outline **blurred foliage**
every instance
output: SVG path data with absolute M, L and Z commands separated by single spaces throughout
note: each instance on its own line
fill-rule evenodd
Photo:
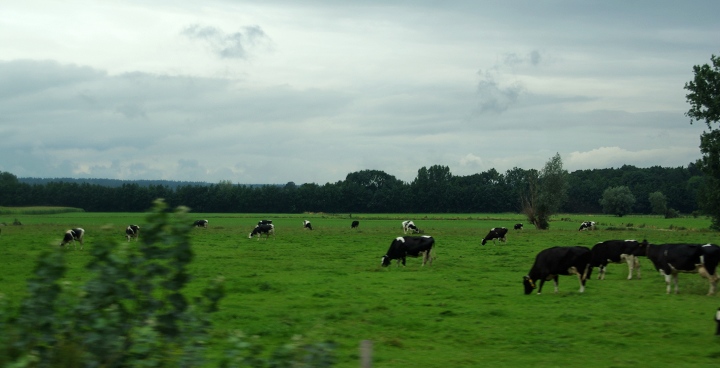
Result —
M 15 367 L 197 367 L 205 364 L 205 350 L 212 328 L 210 316 L 217 311 L 224 292 L 222 279 L 215 280 L 202 290 L 199 297 L 189 298 L 182 291 L 191 279 L 188 268 L 193 256 L 188 235 L 192 228 L 185 217 L 186 207 L 171 212 L 162 200 L 157 200 L 148 214 L 141 241 L 137 243 L 121 243 L 108 239 L 96 242 L 91 249 L 92 259 L 85 267 L 91 276 L 85 284 L 76 286 L 64 280 L 66 271 L 65 252 L 58 248 L 42 253 L 28 282 L 28 295 L 14 311 L 5 299 L 0 300 L 0 366 Z M 230 367 L 278 367 L 329 366 L 333 362 L 331 345 L 325 344 L 287 344 L 266 355 L 263 348 L 235 337 L 230 341 L 231 347 L 220 365 Z

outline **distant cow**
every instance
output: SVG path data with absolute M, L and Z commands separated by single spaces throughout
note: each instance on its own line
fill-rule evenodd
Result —
M 522 223 L 518 223 L 514 225 L 514 230 L 521 230 L 523 229 L 523 225 Z
M 678 275 L 680 272 L 691 273 L 698 273 L 709 281 L 710 285 L 708 295 L 713 295 L 716 291 L 717 284 L 720 277 L 718 274 L 717 268 L 720 261 L 720 247 L 713 244 L 672 244 L 652 245 L 647 246 L 647 256 L 652 262 L 656 269 L 665 277 L 666 285 L 666 292 L 669 294 L 671 290 L 671 284 L 675 284 L 675 293 L 678 294 Z
M 313 230 L 312 226 L 310 221 L 307 220 L 303 220 L 303 227 L 304 229 Z
M 404 267 L 406 264 L 406 257 L 418 257 L 422 254 L 422 267 L 428 262 L 430 266 L 433 260 L 431 252 L 435 241 L 431 236 L 422 236 L 418 237 L 407 236 L 394 239 L 387 252 L 381 259 L 381 266 L 386 267 L 390 264 L 392 260 L 397 260 L 398 266 L 401 262 Z
M 412 234 L 413 233 L 421 233 L 421 230 L 417 228 L 413 221 L 406 220 L 408 221 L 402 221 L 402 227 L 405 235 L 409 232 Z
M 83 245 L 84 229 L 80 228 L 75 228 L 66 231 L 64 235 L 63 239 L 60 245 L 61 247 L 71 242 L 73 242 L 74 249 L 76 249 L 76 241 L 80 243 L 81 247 L 81 251 L 83 249 Z
M 260 224 L 255 227 L 251 233 L 250 233 L 248 238 L 251 238 L 256 235 L 258 236 L 258 240 L 260 239 L 262 235 L 265 235 L 267 240 L 271 234 L 275 239 L 274 229 L 274 225 L 272 224 Z
M 502 242 L 506 242 L 506 235 L 508 231 L 508 229 L 504 227 L 499 227 L 495 228 L 492 228 L 482 241 L 480 244 L 485 245 L 487 241 L 492 240 L 494 240 L 493 241 L 495 245 L 495 239 L 499 239 Z
M 586 230 L 594 230 L 595 228 L 596 223 L 593 221 L 584 221 L 586 222 L 582 222 L 579 228 L 579 231 Z
M 262 220 L 258 222 L 258 225 L 265 225 L 272 224 L 272 220 Z
M 358 228 L 359 224 L 359 221 L 355 220 L 356 221 L 352 221 L 351 226 L 351 228 Z
M 197 220 L 194 222 L 194 226 L 196 227 L 200 227 L 207 228 L 208 226 L 208 220 Z
M 641 279 L 640 264 L 637 256 L 645 256 L 647 252 L 647 241 L 639 242 L 635 240 L 608 240 L 596 244 L 591 248 L 592 256 L 591 267 L 599 267 L 598 279 L 604 280 L 606 267 L 610 263 L 622 263 L 624 260 L 627 264 L 629 272 L 627 279 L 631 281 L 635 269 L 637 277 Z
M 586 280 L 590 278 L 592 272 L 591 261 L 591 249 L 581 246 L 568 246 L 566 247 L 558 246 L 545 249 L 539 252 L 529 273 L 523 277 L 524 291 L 526 295 L 531 293 L 536 287 L 536 282 L 540 279 L 540 283 L 537 294 L 541 294 L 542 289 L 545 281 L 553 280 L 556 294 L 558 291 L 558 275 L 577 275 L 580 285 L 579 293 L 583 293 L 585 289 Z
M 129 225 L 126 229 L 125 233 L 126 235 L 127 241 L 129 242 L 131 238 L 135 238 L 137 242 L 138 238 L 140 227 L 136 225 Z

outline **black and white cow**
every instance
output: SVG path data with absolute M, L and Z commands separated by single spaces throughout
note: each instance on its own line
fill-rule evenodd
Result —
M 482 241 L 480 244 L 485 245 L 487 241 L 492 240 L 494 240 L 493 241 L 495 245 L 495 239 L 499 239 L 502 242 L 506 242 L 506 235 L 508 231 L 508 229 L 504 227 L 499 227 L 495 228 L 492 228 Z
M 262 220 L 258 222 L 258 225 L 265 225 L 272 224 L 273 221 L 271 220 Z
M 303 227 L 304 229 L 313 230 L 312 226 L 310 221 L 307 220 L 303 220 Z
M 402 221 L 402 226 L 404 234 L 407 234 L 408 232 L 413 233 L 421 233 L 421 230 L 417 228 L 413 221 L 406 220 L 408 221 Z
M 698 273 L 704 278 L 708 279 L 710 284 L 708 295 L 712 295 L 716 292 L 717 284 L 720 277 L 718 274 L 718 264 L 720 261 L 720 247 L 713 244 L 670 244 L 654 245 L 650 244 L 647 248 L 647 256 L 652 262 L 656 269 L 665 277 L 666 285 L 666 293 L 671 293 L 671 284 L 675 284 L 675 293 L 678 294 L 678 275 L 680 272 L 689 273 Z
M 381 265 L 384 267 L 390 266 L 392 260 L 397 260 L 397 264 L 406 265 L 406 257 L 418 257 L 422 255 L 422 267 L 427 263 L 431 266 L 433 258 L 431 253 L 435 242 L 431 236 L 423 236 L 417 237 L 409 236 L 405 236 L 394 239 L 385 255 L 381 259 Z
M 591 259 L 591 250 L 583 246 L 558 246 L 545 249 L 539 252 L 529 273 L 523 277 L 524 291 L 526 295 L 531 293 L 536 287 L 536 282 L 540 279 L 540 283 L 537 294 L 541 294 L 542 289 L 545 281 L 553 280 L 556 294 L 558 291 L 558 275 L 577 275 L 580 285 L 579 293 L 584 292 L 586 282 L 590 277 L 592 272 Z
M 358 228 L 359 226 L 359 221 L 355 220 L 356 221 L 352 221 L 351 226 L 351 228 Z
M 271 234 L 275 240 L 274 225 L 272 224 L 258 224 L 249 235 L 249 239 L 256 235 L 258 236 L 258 240 L 260 239 L 262 235 L 265 235 L 267 240 Z
M 83 239 L 85 231 L 81 228 L 75 228 L 66 231 L 60 245 L 61 247 L 71 242 L 73 243 L 74 249 L 76 249 L 76 242 L 80 242 L 81 250 L 83 249 Z
M 584 221 L 586 222 L 582 222 L 579 228 L 579 231 L 586 230 L 595 230 L 596 223 L 593 221 Z
M 609 240 L 595 244 L 592 248 L 592 257 L 591 266 L 599 268 L 598 279 L 604 279 L 606 267 L 609 263 L 619 263 L 626 262 L 628 267 L 629 273 L 627 279 L 631 280 L 633 276 L 633 270 L 635 270 L 638 279 L 641 278 L 640 265 L 638 257 L 647 255 L 647 246 L 648 244 L 646 240 L 639 242 L 635 240 Z
M 514 230 L 521 230 L 523 229 L 523 225 L 522 223 L 518 223 L 514 225 Z
M 200 227 L 207 228 L 208 226 L 208 220 L 197 220 L 194 222 L 194 226 L 196 227 Z
M 129 225 L 126 229 L 125 233 L 126 235 L 127 241 L 129 242 L 131 238 L 135 238 L 137 242 L 138 238 L 140 227 L 136 225 Z

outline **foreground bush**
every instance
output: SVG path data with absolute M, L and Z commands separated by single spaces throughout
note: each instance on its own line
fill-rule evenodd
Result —
M 224 293 L 221 280 L 212 281 L 202 292 L 200 297 L 190 299 L 182 293 L 190 278 L 187 268 L 193 257 L 189 240 L 189 227 L 182 208 L 170 213 L 163 201 L 158 200 L 148 216 L 140 242 L 119 244 L 112 240 L 99 241 L 91 248 L 92 260 L 86 267 L 91 277 L 84 285 L 74 286 L 62 281 L 66 272 L 65 253 L 61 248 L 46 252 L 40 258 L 28 283 L 28 295 L 14 311 L 4 299 L 0 301 L 0 366 L 25 367 L 198 367 L 207 363 L 204 358 L 206 345 L 212 328 L 210 317 L 217 310 Z M 289 344 L 276 349 L 267 357 L 262 347 L 249 343 L 238 334 L 232 337 L 222 360 L 211 366 L 293 367 L 333 365 L 331 345 Z

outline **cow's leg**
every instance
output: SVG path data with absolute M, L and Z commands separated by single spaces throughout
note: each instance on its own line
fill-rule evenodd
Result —
M 537 294 L 540 295 L 545 282 L 546 281 L 545 278 L 541 278 L 539 288 L 538 286 L 538 290 Z
M 698 267 L 698 272 L 700 276 L 708 280 L 710 285 L 709 286 L 709 290 L 707 295 L 713 295 L 716 291 L 716 286 L 720 278 L 717 274 L 717 273 L 714 275 L 710 275 L 706 268 L 702 265 Z
M 559 289 L 559 281 L 558 283 L 559 276 L 557 275 L 556 274 L 553 278 L 554 288 L 554 292 L 557 293 L 558 293 Z
M 599 268 L 598 280 L 604 280 L 605 278 L 605 271 L 606 265 L 600 265 Z
M 630 280 L 632 279 L 633 272 L 635 264 L 637 263 L 636 258 L 636 257 L 632 255 L 629 255 L 625 257 L 629 272 L 627 279 Z
M 580 285 L 579 293 L 583 293 L 585 290 L 585 284 L 583 275 L 582 275 L 579 273 L 577 274 Z
M 670 294 L 671 290 L 671 275 L 667 275 L 665 274 L 662 276 L 664 276 L 666 284 L 666 293 L 669 294 Z
M 641 279 L 641 268 L 639 260 L 639 257 L 635 256 L 634 257 L 634 266 L 636 275 L 638 279 Z

